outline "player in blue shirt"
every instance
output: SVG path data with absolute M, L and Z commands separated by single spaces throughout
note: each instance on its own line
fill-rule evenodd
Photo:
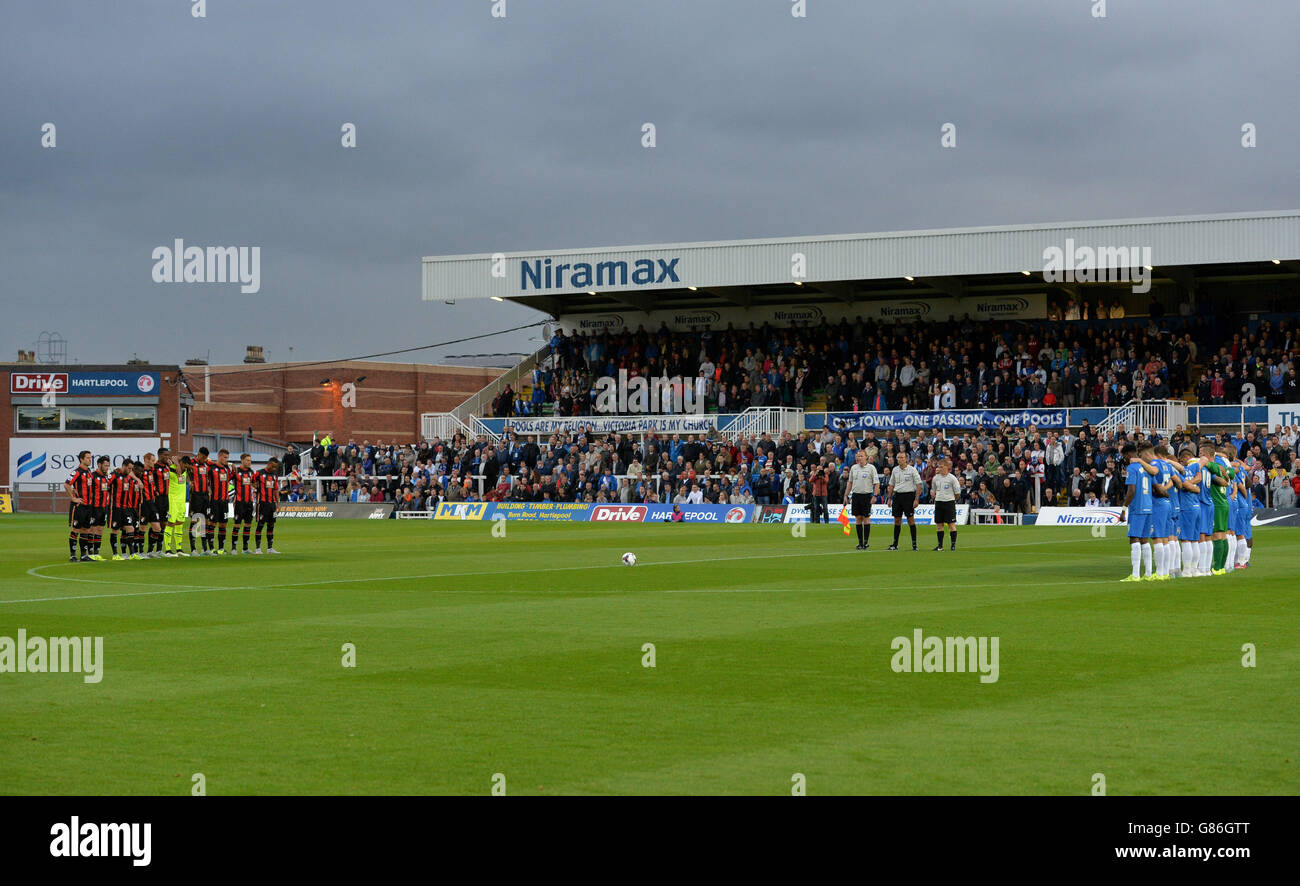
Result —
M 1184 562 L 1180 546 L 1181 530 L 1183 519 L 1183 498 L 1189 494 L 1185 491 L 1186 479 L 1183 466 L 1169 445 L 1161 444 L 1155 450 L 1157 457 L 1168 466 L 1170 487 L 1168 492 L 1171 510 L 1169 532 L 1165 542 L 1166 553 L 1165 574 L 1171 576 L 1184 576 L 1189 570 L 1189 565 Z
M 1193 447 L 1185 445 L 1179 453 L 1183 466 L 1183 481 L 1179 498 L 1180 509 L 1179 538 L 1182 550 L 1182 577 L 1201 577 L 1207 574 L 1200 571 L 1200 477 L 1202 466 Z
M 1172 576 L 1181 576 L 1184 569 L 1179 542 L 1179 535 L 1181 520 L 1181 501 L 1184 478 L 1182 465 L 1178 461 L 1172 448 L 1165 443 L 1158 448 L 1162 457 L 1169 466 L 1171 475 L 1171 488 L 1169 492 L 1171 504 L 1171 514 L 1170 533 L 1166 544 L 1168 561 L 1166 572 Z
M 1158 470 L 1148 461 L 1153 451 L 1149 443 L 1144 443 L 1141 450 L 1129 442 L 1121 449 L 1121 461 L 1127 464 L 1125 507 L 1127 511 L 1128 535 L 1131 545 L 1130 550 L 1132 573 L 1121 581 L 1142 581 L 1141 568 L 1145 563 L 1146 580 L 1153 580 L 1151 539 L 1152 533 L 1152 505 L 1151 480 Z
M 1200 558 L 1197 570 L 1207 576 L 1212 575 L 1213 551 L 1214 500 L 1212 491 L 1214 484 L 1208 465 L 1214 454 L 1214 447 L 1212 443 L 1202 442 L 1199 447 L 1198 461 L 1201 473 L 1199 482 L 1200 496 L 1199 532 L 1200 536 Z
M 1156 471 L 1151 484 L 1152 506 L 1152 546 L 1154 565 L 1154 580 L 1170 580 L 1170 543 L 1174 536 L 1172 499 L 1173 479 L 1173 466 L 1164 458 L 1169 449 L 1162 444 L 1154 448 L 1154 456 L 1151 462 Z
M 1237 537 L 1235 567 L 1242 570 L 1248 566 L 1253 547 L 1253 533 L 1252 528 L 1253 512 L 1258 506 L 1249 484 L 1249 470 L 1243 461 L 1233 461 L 1234 466 L 1238 469 L 1237 508 L 1232 527 Z

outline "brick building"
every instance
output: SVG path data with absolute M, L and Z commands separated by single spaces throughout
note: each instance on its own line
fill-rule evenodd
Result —
M 195 399 L 190 424 L 193 433 L 246 434 L 271 441 L 303 443 L 326 431 L 341 442 L 352 438 L 414 443 L 419 438 L 421 413 L 450 411 L 498 377 L 504 371 L 498 368 L 428 365 L 385 362 L 353 361 L 323 365 L 304 363 L 260 363 L 182 367 Z

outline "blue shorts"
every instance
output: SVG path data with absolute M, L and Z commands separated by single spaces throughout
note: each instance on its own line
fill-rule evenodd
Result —
M 1230 526 L 1236 535 L 1245 536 L 1248 530 L 1250 522 L 1250 512 L 1245 506 L 1239 506 L 1234 508 L 1230 516 Z
M 1198 512 L 1198 525 L 1197 529 L 1199 534 L 1209 536 L 1213 534 L 1214 511 L 1213 505 L 1207 506 L 1203 501 Z
M 1128 537 L 1133 538 L 1146 539 L 1152 537 L 1153 521 L 1151 514 L 1135 514 L 1130 511 L 1128 518 Z
M 1200 513 L 1201 509 L 1198 507 L 1194 508 L 1182 507 L 1181 512 L 1178 537 L 1182 541 L 1194 542 L 1199 540 Z
M 1173 534 L 1172 521 L 1172 507 L 1167 499 L 1157 499 L 1153 502 L 1152 511 L 1152 529 L 1151 536 L 1157 538 L 1164 538 Z
M 1240 531 L 1238 532 L 1239 537 L 1243 537 L 1249 539 L 1253 537 L 1253 530 L 1252 526 L 1253 514 L 1253 508 L 1243 508 L 1243 517 Z

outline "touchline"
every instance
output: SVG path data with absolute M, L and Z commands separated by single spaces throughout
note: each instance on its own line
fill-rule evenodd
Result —
M 103 676 L 103 637 L 28 637 L 26 629 L 18 629 L 17 638 L 0 635 L 0 673 L 84 673 L 84 683 L 99 683 Z

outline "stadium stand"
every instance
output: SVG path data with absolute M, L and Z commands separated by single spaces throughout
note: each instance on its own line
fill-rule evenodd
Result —
M 1295 371 L 1297 343 L 1294 322 L 1263 322 L 1253 330 L 1228 331 L 1227 318 L 1218 316 L 1112 317 L 1102 303 L 1086 311 L 1066 304 L 1047 321 L 973 321 L 915 324 L 865 322 L 672 333 L 665 329 L 552 337 L 549 353 L 518 391 L 508 385 L 493 401 L 494 415 L 590 415 L 595 378 L 626 370 L 630 375 L 704 377 L 710 412 L 771 404 L 833 411 L 999 407 L 1105 406 L 1191 394 L 1208 403 L 1240 402 L 1245 385 L 1284 402 L 1299 402 Z M 428 512 L 444 501 L 540 501 L 807 504 L 811 498 L 809 471 L 820 464 L 829 468 L 829 500 L 838 502 L 846 469 L 861 447 L 884 475 L 905 450 L 926 481 L 919 501 L 926 502 L 936 455 L 949 455 L 964 482 L 963 503 L 1018 514 L 1046 504 L 1115 505 L 1123 502 L 1123 473 L 1115 464 L 1122 444 L 1156 432 L 1120 427 L 1056 431 L 1002 426 L 969 432 L 838 432 L 827 429 L 777 435 L 599 435 L 584 429 L 535 437 L 435 437 L 415 446 L 364 440 L 313 446 L 290 479 L 289 500 L 397 501 L 397 511 Z M 1293 501 L 1298 492 L 1295 430 L 1252 428 L 1236 442 L 1243 459 L 1258 467 L 1257 493 L 1262 501 Z M 1171 442 L 1198 441 L 1202 432 L 1192 427 L 1174 429 Z

